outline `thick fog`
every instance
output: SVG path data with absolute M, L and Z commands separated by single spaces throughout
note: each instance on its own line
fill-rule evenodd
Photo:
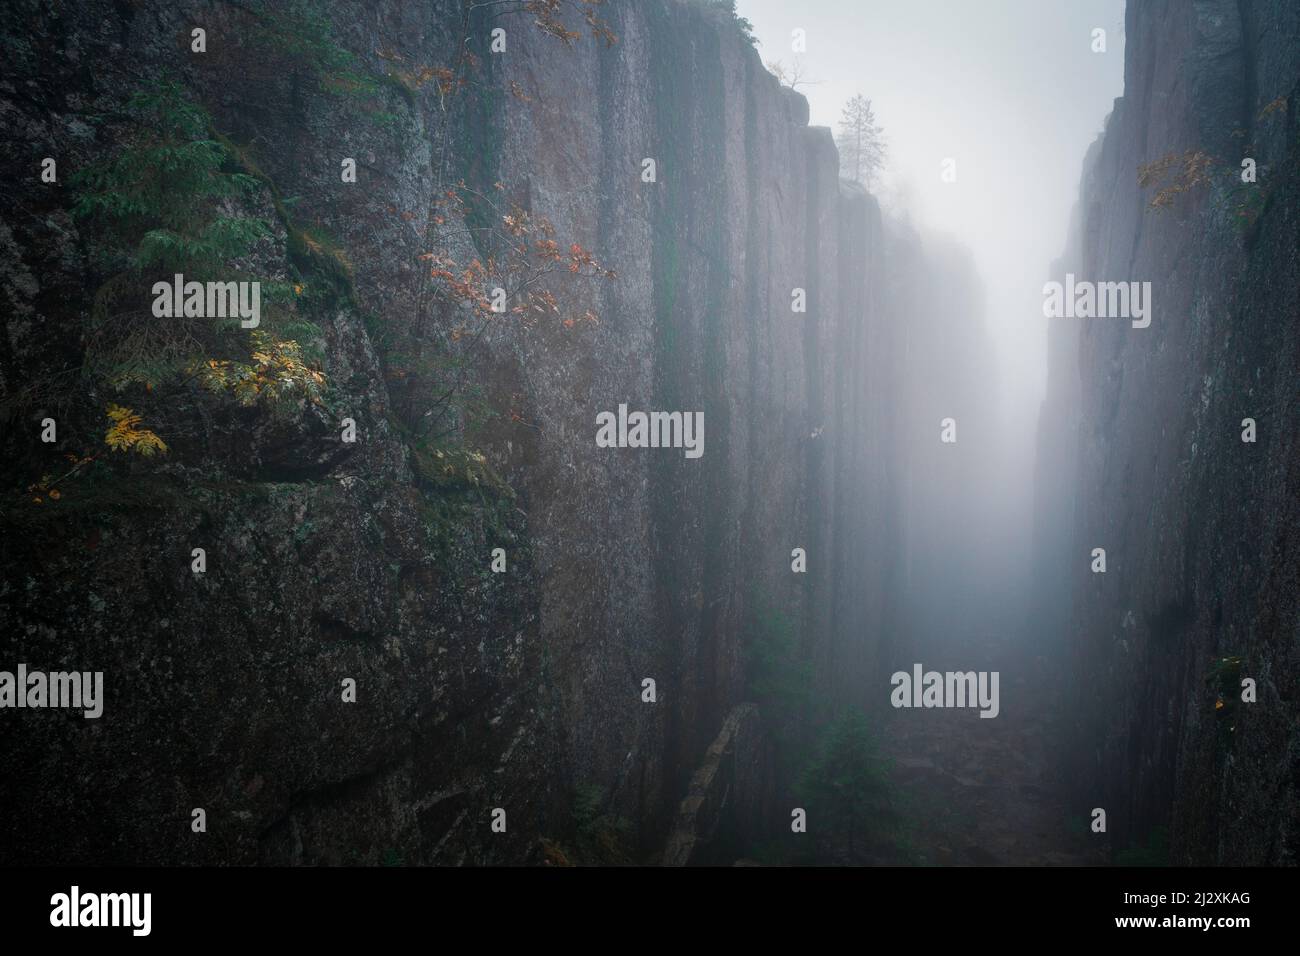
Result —
M 903 561 L 912 605 L 903 609 L 900 625 L 919 639 L 966 641 L 971 628 L 1018 627 L 1016 620 L 991 620 L 973 607 L 1015 615 L 1030 558 L 1035 443 L 1048 363 L 1042 292 L 1051 261 L 1062 253 L 1083 159 L 1123 86 L 1124 6 L 1122 0 L 1083 2 L 1016 0 L 965 5 L 923 0 L 904 4 L 864 3 L 853 0 L 740 0 L 737 11 L 752 22 L 763 62 L 780 65 L 810 102 L 811 124 L 838 128 L 844 104 L 857 93 L 869 98 L 887 144 L 884 168 L 872 188 L 899 234 L 915 232 L 920 243 L 946 257 L 968 255 L 975 271 L 970 285 L 959 289 L 896 289 L 894 295 L 943 302 L 942 311 L 909 317 L 909 326 L 930 325 L 913 342 L 924 353 L 910 356 L 917 375 L 892 402 L 909 450 L 901 472 L 909 487 Z M 942 416 L 953 415 L 959 427 L 957 446 L 941 449 L 935 441 Z M 966 385 L 959 400 L 950 394 L 953 361 Z M 794 52 L 796 30 L 804 30 L 805 52 Z M 1097 29 L 1104 30 L 1105 52 L 1098 52 Z

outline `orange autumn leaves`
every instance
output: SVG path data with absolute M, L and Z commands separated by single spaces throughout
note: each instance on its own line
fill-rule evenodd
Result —
M 564 274 L 575 277 L 617 279 L 616 271 L 603 267 L 593 253 L 574 241 L 566 248 L 556 239 L 554 226 L 544 217 L 534 217 L 516 205 L 509 212 L 499 216 L 501 239 L 499 255 L 460 264 L 448 250 L 425 252 L 417 258 L 429 264 L 429 275 L 444 298 L 469 309 L 474 318 L 486 321 L 501 313 L 514 315 L 530 323 L 546 316 L 558 317 L 563 328 L 571 329 L 579 322 L 598 324 L 598 316 L 589 309 L 575 315 L 561 316 L 561 307 L 554 293 L 541 284 L 550 276 Z M 453 213 L 463 214 L 464 202 L 457 190 L 449 190 L 432 220 L 435 227 L 445 222 Z M 468 333 L 463 322 L 451 330 L 453 342 Z
M 581 38 L 581 34 L 567 28 L 562 20 L 563 4 L 562 0 L 525 0 L 523 6 L 526 11 L 534 16 L 534 25 L 545 34 L 560 40 L 568 47 L 576 41 Z M 596 12 L 596 8 L 603 4 L 604 0 L 579 0 L 578 6 L 592 36 L 603 41 L 608 48 L 618 42 L 618 38 Z
M 253 349 L 249 362 L 210 360 L 195 367 L 193 371 L 205 388 L 214 393 L 230 392 L 242 406 L 251 406 L 264 399 L 272 403 L 310 402 L 315 405 L 322 404 L 326 381 L 325 374 L 307 364 L 297 341 L 282 340 L 256 330 L 252 334 Z
M 1213 165 L 1210 157 L 1205 152 L 1187 150 L 1181 157 L 1171 154 L 1149 163 L 1141 164 L 1138 170 L 1138 184 L 1140 188 L 1161 187 L 1149 203 L 1151 209 L 1163 209 L 1171 207 L 1178 195 L 1211 183 L 1210 174 Z

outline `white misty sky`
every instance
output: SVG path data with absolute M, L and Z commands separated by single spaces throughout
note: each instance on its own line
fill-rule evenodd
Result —
M 763 61 L 798 61 L 813 84 L 799 87 L 811 104 L 811 124 L 836 127 L 844 102 L 857 92 L 870 98 L 889 145 L 886 172 L 876 191 L 887 208 L 906 207 L 917 225 L 955 237 L 972 251 L 987 293 L 986 320 L 997 350 L 1007 433 L 1032 436 L 1045 383 L 1046 343 L 1041 291 L 1049 263 L 1062 252 L 1085 151 L 1099 131 L 1123 85 L 1123 0 L 804 0 L 738 0 L 738 13 L 752 21 Z M 944 185 L 939 178 L 944 157 L 957 159 L 957 183 Z M 791 53 L 791 30 L 806 30 L 807 53 Z M 1092 30 L 1106 29 L 1107 52 L 1092 52 Z

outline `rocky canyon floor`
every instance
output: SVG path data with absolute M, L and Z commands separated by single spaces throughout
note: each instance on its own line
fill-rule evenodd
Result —
M 883 729 L 883 749 L 893 763 L 892 778 L 898 788 L 894 800 L 902 821 L 897 843 L 905 861 L 920 865 L 1104 865 L 1107 857 L 1089 829 L 1086 812 L 1066 806 L 1053 749 L 1065 675 L 1054 669 L 1047 658 L 1028 652 L 1012 639 L 993 636 L 973 639 L 962 655 L 976 667 L 1001 673 L 1001 711 L 996 718 L 982 719 L 975 709 L 897 710 Z

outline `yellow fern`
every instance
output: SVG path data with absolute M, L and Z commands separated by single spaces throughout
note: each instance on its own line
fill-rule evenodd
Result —
M 105 436 L 105 442 L 109 448 L 115 451 L 133 451 L 145 457 L 150 457 L 157 453 L 165 454 L 168 449 L 164 441 L 153 431 L 139 427 L 143 419 L 131 409 L 122 407 L 115 404 L 109 404 L 105 413 L 113 423 Z
M 230 391 L 242 405 L 253 405 L 261 398 L 277 401 L 301 398 L 318 405 L 322 403 L 322 392 L 326 382 L 324 374 L 304 363 L 299 344 L 291 340 L 281 340 L 262 332 L 253 332 L 251 364 L 224 360 L 209 360 L 206 364 L 195 367 L 195 371 L 208 389 L 215 392 Z

